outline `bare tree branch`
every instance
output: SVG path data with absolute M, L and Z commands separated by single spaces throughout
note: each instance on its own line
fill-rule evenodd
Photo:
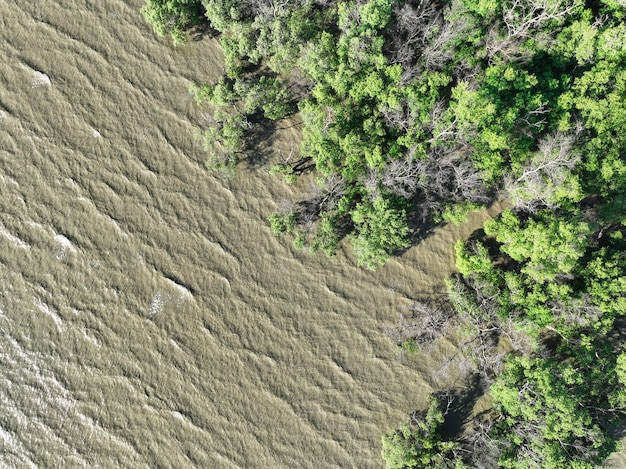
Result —
M 558 132 L 545 138 L 539 142 L 539 149 L 532 157 L 523 170 L 522 174 L 516 179 L 509 177 L 505 179 L 505 186 L 513 198 L 514 207 L 520 209 L 531 212 L 542 206 L 555 209 L 558 205 L 555 194 L 561 190 L 564 184 L 580 160 L 580 156 L 572 150 L 576 138 L 572 135 Z

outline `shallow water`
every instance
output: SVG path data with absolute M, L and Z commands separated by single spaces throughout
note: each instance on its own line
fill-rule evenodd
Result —
M 290 467 L 381 467 L 380 435 L 402 421 L 410 410 L 422 407 L 432 387 L 414 368 L 398 361 L 391 341 L 382 333 L 408 299 L 436 292 L 453 269 L 453 243 L 482 225 L 486 212 L 461 227 L 444 227 L 375 273 L 356 268 L 348 249 L 331 259 L 293 249 L 288 239 L 274 238 L 265 220 L 285 200 L 295 200 L 301 187 L 287 187 L 267 173 L 268 162 L 240 172 L 230 180 L 218 180 L 203 169 L 203 153 L 194 139 L 194 130 L 208 121 L 186 92 L 190 83 L 213 81 L 221 71 L 221 56 L 215 40 L 207 37 L 178 49 L 155 37 L 139 15 L 141 0 L 48 0 L 37 2 L 0 0 L 0 80 L 0 445 L 1 467 Z M 291 126 L 260 145 L 270 157 L 298 143 L 298 130 Z

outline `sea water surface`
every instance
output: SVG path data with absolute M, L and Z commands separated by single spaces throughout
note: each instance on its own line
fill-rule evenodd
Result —
M 453 269 L 453 243 L 480 226 L 487 213 L 460 227 L 438 227 L 424 241 L 374 273 L 357 268 L 348 247 L 333 258 L 294 250 L 289 239 L 273 237 L 265 219 L 287 201 L 295 201 L 307 183 L 289 187 L 267 173 L 271 160 L 299 145 L 297 117 L 258 144 L 259 162 L 242 166 L 231 179 L 218 179 L 203 169 L 204 154 L 193 133 L 207 124 L 207 110 L 197 107 L 187 92 L 191 83 L 213 82 L 222 72 L 222 55 L 215 38 L 201 37 L 178 49 L 153 34 L 140 15 L 141 0 L 0 0 L 0 417 L 0 467 L 380 468 L 380 436 L 403 421 L 411 410 L 423 407 L 434 385 L 427 356 L 418 367 L 398 360 L 396 349 L 383 330 L 413 298 L 438 292 Z

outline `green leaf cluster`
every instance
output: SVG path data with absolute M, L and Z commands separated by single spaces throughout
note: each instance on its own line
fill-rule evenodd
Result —
M 358 264 L 373 270 L 378 266 L 384 264 L 390 254 L 399 249 L 408 247 L 410 243 L 407 239 L 408 228 L 405 210 L 393 207 L 390 200 L 379 196 L 371 203 L 360 203 L 352 213 L 352 219 L 355 225 L 356 233 L 352 241 L 352 245 L 357 256 Z
M 160 36 L 170 35 L 175 45 L 179 45 L 183 44 L 187 41 L 186 30 L 190 27 L 200 22 L 202 15 L 202 5 L 200 0 L 146 0 L 141 10 L 145 19 L 153 28 L 156 33 Z
M 462 465 L 453 464 L 453 451 L 457 445 L 453 442 L 443 441 L 441 432 L 444 418 L 436 397 L 431 397 L 428 409 L 423 416 L 413 418 L 411 422 L 383 436 L 382 443 L 382 455 L 388 469 L 437 469 L 454 468 L 461 469 Z
M 610 435 L 611 424 L 615 424 L 618 415 L 625 411 L 622 400 L 625 391 L 623 378 L 619 376 L 616 355 L 600 343 L 583 338 L 583 346 L 571 347 L 549 358 L 537 357 L 517 357 L 509 361 L 490 392 L 494 400 L 494 410 L 500 417 L 492 434 L 507 443 L 500 460 L 500 466 L 507 468 L 524 468 L 539 464 L 543 467 L 556 469 L 564 467 L 592 469 L 602 463 L 610 453 L 619 448 L 617 440 Z

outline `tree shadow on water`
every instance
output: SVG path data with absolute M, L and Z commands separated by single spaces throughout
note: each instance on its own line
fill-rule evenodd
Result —
M 247 118 L 251 125 L 250 130 L 246 132 L 244 154 L 241 160 L 246 165 L 248 169 L 257 169 L 265 165 L 272 157 L 273 152 L 272 147 L 276 140 L 276 126 L 275 122 L 265 118 L 259 113 L 255 113 Z
M 196 24 L 192 26 L 187 30 L 187 34 L 190 40 L 196 42 L 201 41 L 206 38 L 213 38 L 217 37 L 220 33 L 212 27 L 209 21 L 202 14 L 200 21 Z
M 245 142 L 244 155 L 241 160 L 246 164 L 249 169 L 257 169 L 278 158 L 277 163 L 290 167 L 292 174 L 299 176 L 304 174 L 316 168 L 311 157 L 301 157 L 297 146 L 292 143 L 291 148 L 288 155 L 281 155 L 281 148 L 275 149 L 274 146 L 282 138 L 277 136 L 277 131 L 292 128 L 301 125 L 299 122 L 286 126 L 284 121 L 288 119 L 294 115 L 287 116 L 286 119 L 272 120 L 264 117 L 262 111 L 258 111 L 246 117 L 251 127 L 246 133 Z
M 453 441 L 459 438 L 462 434 L 465 426 L 474 419 L 478 417 L 482 414 L 474 415 L 475 407 L 479 399 L 485 395 L 484 390 L 484 384 L 481 378 L 478 374 L 472 374 L 467 379 L 466 383 L 462 388 L 453 390 L 443 391 L 436 393 L 436 397 L 444 414 L 444 421 L 442 429 L 442 434 L 445 440 Z
M 407 212 L 407 223 L 409 228 L 408 239 L 410 243 L 408 247 L 397 250 L 393 255 L 402 255 L 412 248 L 418 245 L 434 234 L 437 228 L 444 225 L 444 223 L 436 221 L 434 215 L 421 207 L 419 201 L 414 201 L 414 208 Z

